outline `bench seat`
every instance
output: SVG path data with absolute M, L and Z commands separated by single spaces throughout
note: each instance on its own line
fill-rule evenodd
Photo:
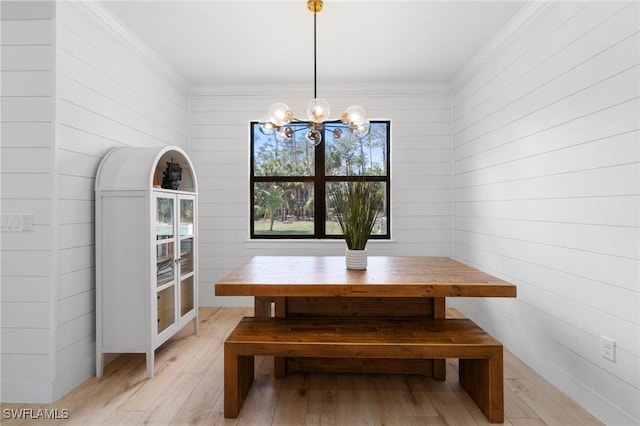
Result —
M 504 420 L 503 368 L 503 346 L 469 319 L 338 318 L 266 318 L 244 317 L 224 342 L 224 417 L 229 418 L 237 417 L 254 379 L 254 356 L 350 358 L 367 358 L 430 359 L 459 358 L 459 381 L 490 422 L 501 424 Z

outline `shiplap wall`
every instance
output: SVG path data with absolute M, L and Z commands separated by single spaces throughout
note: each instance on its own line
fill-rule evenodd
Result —
M 56 2 L 55 19 L 48 22 L 49 42 L 45 51 L 50 66 L 47 75 L 50 80 L 49 107 L 50 121 L 55 116 L 55 127 L 50 124 L 44 134 L 49 143 L 41 163 L 49 167 L 37 175 L 41 182 L 17 181 L 20 197 L 29 199 L 42 197 L 43 188 L 49 188 L 50 198 L 36 222 L 36 229 L 47 226 L 49 239 L 41 243 L 50 250 L 43 253 L 30 248 L 24 255 L 43 257 L 25 266 L 28 270 L 16 272 L 20 283 L 38 287 L 38 291 L 22 291 L 9 310 L 4 309 L 5 282 L 3 282 L 3 328 L 8 323 L 16 330 L 16 340 L 20 341 L 20 353 L 13 356 L 14 363 L 7 364 L 3 355 L 3 401 L 46 402 L 55 400 L 95 373 L 94 178 L 101 159 L 112 148 L 124 146 L 155 146 L 176 145 L 187 149 L 187 109 L 186 84 L 169 68 L 141 45 L 105 11 L 92 2 Z M 17 142 L 22 157 L 13 159 L 21 170 L 38 158 L 42 148 L 28 146 L 21 137 Z M 50 336 L 44 343 L 33 334 L 34 322 Z M 5 368 L 9 368 L 16 381 L 5 387 Z M 48 275 L 40 279 L 30 277 L 41 270 L 40 264 L 48 268 Z M 28 24 L 17 25 L 16 31 L 29 35 Z M 25 110 L 26 120 L 33 120 L 36 109 Z M 3 275 L 5 271 L 5 242 L 3 233 Z M 33 376 L 43 370 L 42 365 L 49 368 L 34 381 Z M 36 208 L 27 206 L 28 213 Z M 5 164 L 3 151 L 3 174 Z
M 1 89 L 1 210 L 3 214 L 33 214 L 33 232 L 2 232 L 1 239 L 1 392 L 3 399 L 8 394 L 17 399 L 31 397 L 35 400 L 50 400 L 54 371 L 49 355 L 55 344 L 52 323 L 53 231 L 53 220 L 50 214 L 55 205 L 53 152 L 54 148 L 54 7 L 52 2 L 4 2 L 0 3 L 1 23 L 2 74 Z
M 640 418 L 640 320 L 640 227 L 639 188 L 640 184 L 639 99 L 640 10 L 638 2 L 542 2 L 531 7 L 526 29 L 503 38 L 501 46 L 490 46 L 461 73 L 454 87 L 454 140 L 455 258 L 518 284 L 518 300 L 455 300 L 450 302 L 503 341 L 510 350 L 602 420 L 611 425 L 637 425 Z M 617 358 L 615 364 L 601 356 L 601 334 L 617 340 Z M 541 396 L 543 403 L 551 407 L 553 402 Z M 508 387 L 521 385 L 507 381 Z
M 248 299 L 215 296 L 213 283 L 255 255 L 343 255 L 345 245 L 339 241 L 249 241 L 249 121 L 260 119 L 275 101 L 286 102 L 297 115 L 303 114 L 312 93 L 309 88 L 280 87 L 266 92 L 265 88 L 217 90 L 209 88 L 193 89 L 190 98 L 190 152 L 199 176 L 200 196 L 199 200 L 200 272 L 199 299 L 201 305 L 249 305 L 253 302 Z M 330 103 L 334 116 L 351 104 L 362 105 L 371 119 L 391 119 L 392 241 L 370 241 L 367 247 L 371 255 L 433 255 L 450 256 L 452 252 L 451 130 L 451 97 L 449 87 L 374 87 L 365 89 L 322 88 L 322 95 Z
M 54 399 L 95 373 L 95 318 L 94 179 L 101 159 L 112 148 L 124 146 L 157 146 L 176 145 L 187 149 L 187 112 L 186 83 L 106 12 L 90 2 L 57 2 L 56 38 L 57 141 L 58 197 L 58 295 L 57 375 Z

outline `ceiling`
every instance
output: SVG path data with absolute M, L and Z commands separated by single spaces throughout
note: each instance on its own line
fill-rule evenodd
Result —
M 102 2 L 109 11 L 180 74 L 191 87 L 214 85 L 262 85 L 279 84 L 296 85 L 313 84 L 313 14 L 307 10 L 306 0 L 227 0 L 176 1 L 160 0 L 106 0 Z M 325 0 L 323 11 L 317 15 L 317 84 L 436 83 L 449 83 L 461 68 L 509 22 L 525 4 L 524 0 L 498 1 L 415 0 L 411 1 L 387 0 Z

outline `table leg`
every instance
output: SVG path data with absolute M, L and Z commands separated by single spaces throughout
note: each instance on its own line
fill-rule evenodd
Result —
M 439 380 L 446 380 L 446 359 L 433 359 L 433 378 Z M 446 315 L 445 297 L 439 297 L 433 298 L 434 308 L 433 306 L 434 318 L 439 319 L 445 319 Z
M 256 296 L 254 299 L 254 317 L 286 317 L 286 297 L 262 297 Z M 284 377 L 286 374 L 286 358 L 282 357 L 274 357 L 274 377 Z
M 286 297 L 273 297 L 274 309 L 274 316 L 280 318 L 286 317 L 287 313 L 286 308 Z M 274 357 L 274 377 L 283 377 L 287 374 L 286 363 L 286 357 Z
M 254 296 L 254 317 L 286 317 L 286 297 L 272 297 Z
M 273 298 L 274 308 L 274 316 L 277 317 L 286 317 L 287 315 L 287 302 L 286 297 L 275 297 Z
M 264 297 L 254 296 L 254 317 L 271 317 L 271 310 L 272 298 L 268 297 Z

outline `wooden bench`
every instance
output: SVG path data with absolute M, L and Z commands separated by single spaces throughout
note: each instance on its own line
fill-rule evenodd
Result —
M 226 340 L 224 346 L 224 418 L 237 418 L 254 379 L 254 356 L 353 358 L 443 359 L 459 358 L 459 382 L 491 423 L 502 423 L 504 419 L 503 368 L 503 346 L 469 319 L 390 319 L 356 318 L 265 318 L 244 317 Z

